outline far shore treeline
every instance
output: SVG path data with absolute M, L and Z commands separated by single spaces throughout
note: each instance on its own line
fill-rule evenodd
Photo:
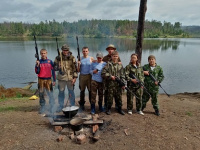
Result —
M 32 35 L 41 36 L 68 36 L 81 35 L 87 37 L 118 37 L 116 36 L 125 37 L 136 37 L 137 33 L 137 21 L 123 20 L 99 20 L 93 19 L 91 20 L 80 20 L 76 22 L 69 22 L 65 21 L 61 22 L 57 22 L 56 20 L 48 21 L 42 21 L 38 24 L 34 23 L 12 22 L 8 22 L 0 23 L 0 37 L 19 36 L 34 36 Z M 144 38 L 175 37 L 190 37 L 192 33 L 187 32 L 187 28 L 183 28 L 180 22 L 176 22 L 173 24 L 169 22 L 164 21 L 163 23 L 159 21 L 154 20 L 150 21 L 146 20 L 145 25 Z

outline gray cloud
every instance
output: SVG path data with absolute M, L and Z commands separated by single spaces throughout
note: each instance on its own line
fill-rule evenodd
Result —
M 49 13 L 57 13 L 58 11 L 58 13 L 62 12 L 66 12 L 69 8 L 73 6 L 73 2 L 69 1 L 60 1 L 56 2 L 52 4 L 48 7 L 44 9 L 44 12 Z
M 123 20 L 124 19 L 137 20 L 138 18 L 140 0 L 109 0 L 105 1 L 95 0 L 75 0 L 77 1 L 69 0 L 33 0 L 8 0 L 6 1 L 0 1 L 0 22 L 9 21 L 35 22 L 36 23 L 42 21 L 55 19 L 57 21 L 63 21 L 65 20 L 70 22 L 75 21 L 82 19 L 119 19 Z M 163 22 L 164 20 L 173 23 L 178 21 L 185 25 L 200 25 L 200 19 L 197 12 L 199 11 L 200 4 L 200 0 L 189 0 L 191 1 L 175 0 L 177 1 L 171 0 L 166 1 L 160 0 L 152 0 L 147 2 L 147 8 L 146 19 L 150 20 L 154 19 Z

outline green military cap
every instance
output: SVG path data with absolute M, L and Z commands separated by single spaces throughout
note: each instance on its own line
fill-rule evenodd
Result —
M 69 52 L 69 46 L 66 44 L 65 44 L 60 48 L 63 50 L 68 50 Z
M 96 55 L 97 59 L 98 57 L 103 58 L 103 54 L 100 52 L 99 51 Z

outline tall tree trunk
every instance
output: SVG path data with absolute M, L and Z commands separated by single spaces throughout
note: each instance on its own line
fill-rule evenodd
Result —
M 143 40 L 144 30 L 145 16 L 147 8 L 147 0 L 140 0 L 140 7 L 139 12 L 138 23 L 137 32 L 136 47 L 135 53 L 139 54 L 138 55 L 138 62 L 141 63 L 142 53 L 142 46 Z

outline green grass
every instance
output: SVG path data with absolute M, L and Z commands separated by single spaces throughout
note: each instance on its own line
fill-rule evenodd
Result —
M 193 113 L 189 112 L 184 113 L 189 116 L 192 116 L 192 114 Z
M 18 92 L 16 94 L 16 98 L 22 98 L 22 94 Z
M 9 106 L 7 107 L 0 107 L 0 112 L 13 111 L 17 110 L 17 107 Z
M 0 98 L 0 102 L 12 100 L 28 100 L 30 98 L 28 97 L 14 97 L 8 98 L 4 97 L 6 98 Z
M 22 101 L 29 101 L 28 98 L 29 97 L 24 97 L 20 98 L 14 97 L 16 98 L 10 98 L 0 99 L 0 112 L 6 112 L 13 111 L 17 111 L 21 109 L 20 107 L 22 106 L 18 105 L 14 106 L 12 104 L 6 105 L 1 105 L 1 102 L 10 101 L 14 101 L 12 100 L 17 101 L 17 104 L 19 101 L 19 105 Z M 16 102 L 15 103 L 16 105 Z

